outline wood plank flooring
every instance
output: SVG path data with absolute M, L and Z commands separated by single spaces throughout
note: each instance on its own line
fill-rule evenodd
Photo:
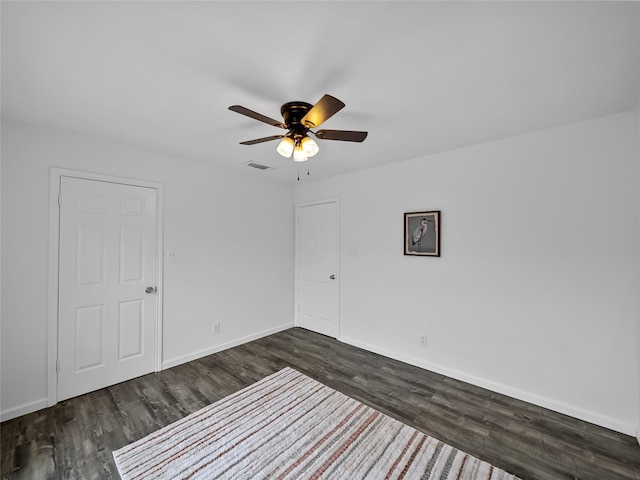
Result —
M 1 424 L 1 471 L 3 479 L 119 479 L 111 452 L 287 366 L 291 367 L 319 381 L 430 435 L 519 476 L 523 479 L 640 480 L 640 448 L 636 439 L 520 401 L 365 351 L 300 328 L 295 328 L 157 373 L 148 375 L 60 403 L 55 406 Z

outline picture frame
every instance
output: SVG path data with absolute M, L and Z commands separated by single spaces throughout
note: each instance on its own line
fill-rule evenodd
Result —
M 437 210 L 433 211 L 409 212 L 404 213 L 404 255 L 415 256 L 440 257 L 440 251 L 441 211 Z

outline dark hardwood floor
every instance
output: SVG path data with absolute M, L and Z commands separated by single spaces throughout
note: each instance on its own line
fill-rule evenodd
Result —
M 148 375 L 63 402 L 53 407 L 1 423 L 1 472 L 4 479 L 119 479 L 111 452 L 287 366 L 291 367 L 401 421 L 525 479 L 640 480 L 640 448 L 635 438 L 618 433 L 440 375 L 365 351 L 298 327 L 157 373 Z

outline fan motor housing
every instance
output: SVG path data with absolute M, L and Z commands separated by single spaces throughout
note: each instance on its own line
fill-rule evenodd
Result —
M 289 102 L 281 106 L 281 113 L 287 127 L 297 133 L 302 133 L 309 129 L 302 124 L 301 121 L 309 110 L 314 106 L 305 102 L 296 101 L 294 102 Z

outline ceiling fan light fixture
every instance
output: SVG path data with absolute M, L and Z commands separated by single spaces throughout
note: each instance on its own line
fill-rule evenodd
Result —
M 293 153 L 293 158 L 294 162 L 302 162 L 307 161 L 309 157 L 308 156 L 307 154 L 301 146 L 296 146 Z
M 286 136 L 280 142 L 277 148 L 277 152 L 284 157 L 289 158 L 294 151 L 295 144 L 294 140 L 290 137 Z
M 322 130 L 312 131 L 311 128 L 316 129 L 324 122 L 345 107 L 345 103 L 330 95 L 326 94 L 314 105 L 300 101 L 289 102 L 282 105 L 280 111 L 283 121 L 276 120 L 249 109 L 240 105 L 233 105 L 228 108 L 230 110 L 272 126 L 288 130 L 286 134 L 269 136 L 241 142 L 242 145 L 253 145 L 278 139 L 280 141 L 276 149 L 279 154 L 289 159 L 293 155 L 294 162 L 304 162 L 319 153 L 319 147 L 314 139 L 338 141 L 361 142 L 367 137 L 367 131 L 331 130 Z M 313 133 L 313 138 L 308 135 Z
M 317 144 L 311 137 L 305 136 L 301 141 L 301 146 L 303 150 L 309 158 L 312 157 L 318 153 L 319 149 Z

